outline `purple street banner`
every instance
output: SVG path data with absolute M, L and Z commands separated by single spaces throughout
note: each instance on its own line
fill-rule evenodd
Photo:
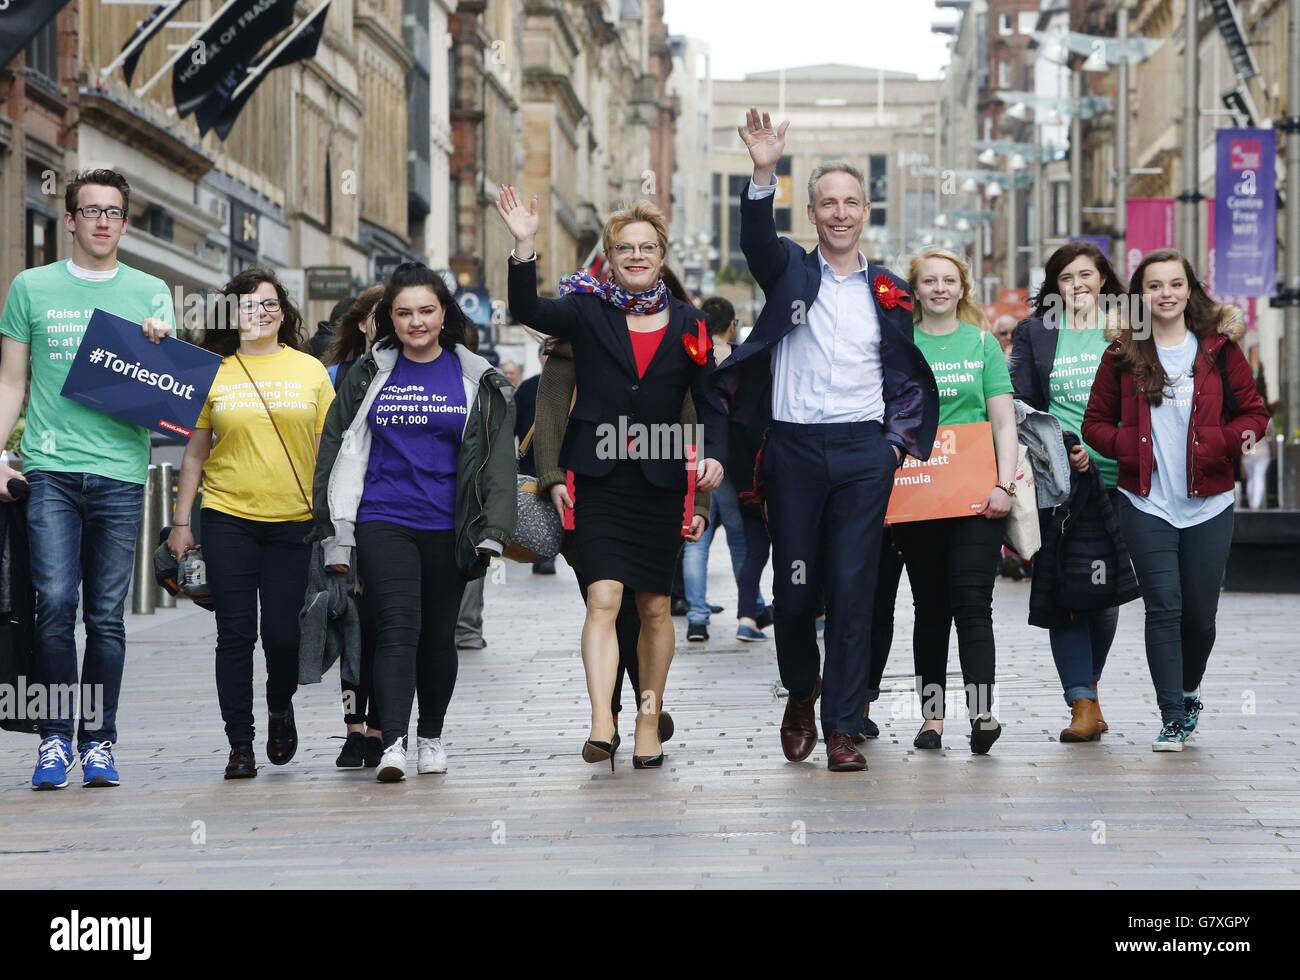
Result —
M 1204 287 L 1209 295 L 1216 301 L 1238 307 L 1245 315 L 1248 331 L 1254 330 L 1257 325 L 1257 308 L 1256 297 L 1225 293 L 1217 288 L 1217 252 L 1215 244 L 1216 232 L 1216 198 L 1210 196 L 1206 201 L 1207 210 L 1206 245 L 1207 260 L 1205 270 Z
M 1108 235 L 1081 235 L 1069 237 L 1069 242 L 1083 241 L 1090 242 L 1096 246 L 1108 260 L 1113 261 L 1111 254 L 1112 244 L 1112 238 Z
M 1145 254 L 1156 249 L 1175 247 L 1175 203 L 1173 198 L 1130 198 L 1127 203 L 1126 222 L 1126 253 L 1121 264 L 1123 281 L 1126 285 Z
M 35 35 L 65 7 L 70 0 L 0 0 L 0 69 L 4 66 L 25 48 Z
M 1214 210 L 1215 285 L 1219 294 L 1247 296 L 1265 296 L 1273 294 L 1276 278 L 1276 135 L 1273 129 L 1221 129 L 1216 132 L 1216 194 Z
M 100 309 L 94 310 L 60 394 L 118 419 L 167 434 L 190 436 L 222 360 L 219 355 L 169 336 L 157 345 L 145 338 L 140 325 Z

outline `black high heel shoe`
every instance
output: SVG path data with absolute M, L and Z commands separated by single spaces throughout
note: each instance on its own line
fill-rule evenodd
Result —
M 618 746 L 618 741 L 611 740 L 610 742 L 599 741 L 588 739 L 584 744 L 582 751 L 582 757 L 585 762 L 592 764 L 610 760 L 611 772 L 615 772 L 615 753 Z
M 662 735 L 660 736 L 661 744 L 660 752 L 658 754 L 645 756 L 633 754 L 633 765 L 634 769 L 641 769 L 658 768 L 662 767 L 664 759 Z

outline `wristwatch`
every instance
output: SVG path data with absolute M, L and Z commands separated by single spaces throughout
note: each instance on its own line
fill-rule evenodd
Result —
M 1005 484 L 1000 483 L 996 484 L 997 488 L 1001 489 L 1010 496 L 1014 496 L 1016 491 L 1016 484 L 1012 481 Z

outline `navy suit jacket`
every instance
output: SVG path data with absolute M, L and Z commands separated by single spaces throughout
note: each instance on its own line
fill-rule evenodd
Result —
M 750 201 L 746 188 L 741 193 L 741 246 L 751 273 L 765 295 L 764 307 L 746 341 L 714 372 L 713 380 L 729 407 L 731 419 L 751 431 L 762 431 L 771 420 L 771 356 L 776 344 L 798 326 L 807 329 L 807 320 L 821 285 L 821 271 L 816 250 L 808 252 L 789 239 L 777 236 L 773 215 L 773 195 Z M 912 314 L 900 306 L 885 310 L 872 290 L 879 325 L 884 404 L 883 428 L 885 438 L 907 455 L 926 460 L 931 455 L 939 414 L 937 386 L 927 361 L 914 343 Z M 908 284 L 884 268 L 868 264 L 867 275 L 871 284 L 882 274 L 906 293 Z
M 617 432 L 621 423 L 660 426 L 665 434 L 679 428 L 683 401 L 690 390 L 704 437 L 699 456 L 726 464 L 727 428 L 724 405 L 708 379 L 715 368 L 711 349 L 703 366 L 694 361 L 684 348 L 683 337 L 696 335 L 704 313 L 675 298 L 670 299 L 667 331 L 643 376 L 639 376 L 625 315 L 596 295 L 573 293 L 556 300 L 537 296 L 537 261 L 521 262 L 509 259 L 508 296 L 512 316 L 544 334 L 569 339 L 573 344 L 577 395 L 561 447 L 560 465 L 581 475 L 601 477 L 613 470 L 617 460 L 602 451 L 606 432 Z M 682 458 L 670 455 L 678 449 L 670 441 L 658 458 L 642 458 L 639 465 L 648 481 L 659 488 L 684 491 L 688 482 Z

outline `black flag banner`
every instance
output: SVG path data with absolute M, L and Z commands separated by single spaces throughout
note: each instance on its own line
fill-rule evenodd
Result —
M 176 110 L 182 118 L 193 112 L 210 97 L 217 95 L 217 90 L 232 70 L 244 66 L 274 36 L 292 24 L 295 0 L 243 0 L 227 6 L 190 46 L 191 50 L 174 65 L 172 88 Z
M 222 98 L 208 100 L 197 111 L 196 117 L 202 133 L 214 128 L 223 142 L 228 137 L 240 113 L 267 74 L 276 69 L 314 58 L 322 38 L 330 0 L 326 1 L 304 19 L 273 49 L 252 67 L 240 72 L 231 72 L 221 85 Z
M 23 50 L 36 34 L 65 7 L 70 0 L 0 0 L 0 68 L 6 66 L 17 54 Z
M 122 49 L 121 57 L 125 80 L 128 84 L 132 83 L 134 73 L 145 46 L 154 36 L 160 32 L 188 0 L 169 0 L 158 5 L 140 24 L 127 40 Z

